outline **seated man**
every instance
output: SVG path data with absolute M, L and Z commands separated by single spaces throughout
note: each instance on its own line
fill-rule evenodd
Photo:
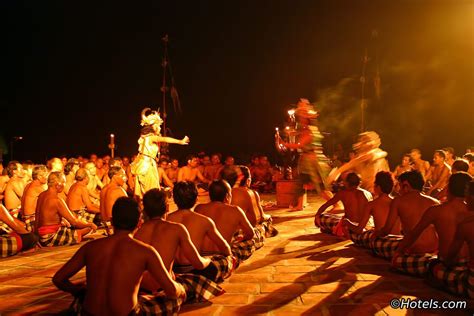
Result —
M 81 218 L 88 222 L 94 222 L 96 215 L 100 213 L 100 206 L 93 203 L 91 200 L 87 186 L 90 180 L 89 172 L 84 168 L 80 168 L 76 173 L 75 177 L 76 181 L 71 187 L 67 196 L 66 202 L 69 209 L 75 213 L 76 217 Z
M 76 313 L 83 315 L 135 315 L 164 313 L 176 314 L 182 302 L 186 297 L 185 290 L 182 285 L 174 281 L 164 266 L 160 256 L 154 248 L 133 238 L 133 232 L 136 228 L 139 221 L 140 213 L 138 204 L 131 199 L 123 197 L 117 200 L 113 207 L 112 221 L 116 233 L 112 236 L 92 241 L 81 247 L 75 254 L 53 277 L 53 283 L 61 290 L 72 294 L 79 301 Z M 166 297 L 161 296 L 153 297 L 139 296 L 139 285 L 145 271 L 149 272 L 165 292 Z M 72 283 L 69 279 L 83 268 L 87 268 L 86 283 Z
M 17 219 L 11 216 L 11 215 L 4 206 L 0 203 L 0 258 L 14 255 L 21 251 L 30 249 L 34 247 L 38 241 L 38 237 L 34 234 L 26 230 L 24 223 Z
M 105 223 L 107 234 L 109 235 L 113 233 L 113 228 L 111 224 L 112 212 L 112 208 L 115 202 L 118 198 L 127 196 L 126 192 L 123 187 L 126 181 L 125 171 L 119 167 L 115 166 L 109 168 L 108 175 L 110 181 L 102 190 L 100 194 L 100 211 L 102 222 Z
M 361 179 L 356 173 L 352 172 L 347 174 L 346 178 L 344 180 L 344 184 L 345 188 L 343 190 L 339 191 L 330 199 L 319 208 L 315 216 L 314 224 L 318 227 L 320 227 L 322 232 L 330 233 L 340 237 L 344 236 L 342 219 L 346 218 L 352 222 L 359 223 L 362 219 L 363 210 L 368 202 L 373 199 L 371 193 L 359 187 Z M 341 201 L 344 207 L 344 216 L 342 217 L 335 215 L 323 214 L 328 207 L 335 205 L 337 202 Z
M 471 214 L 468 210 L 464 200 L 466 192 L 466 185 L 473 179 L 467 172 L 460 172 L 451 175 L 448 185 L 448 201 L 440 205 L 436 205 L 428 208 L 423 214 L 420 220 L 410 232 L 406 234 L 404 238 L 400 243 L 396 253 L 392 260 L 392 265 L 396 268 L 404 272 L 417 275 L 423 275 L 427 272 L 429 261 L 429 257 L 422 254 L 418 256 L 405 256 L 410 253 L 410 248 L 427 227 L 434 226 L 438 237 L 438 257 L 442 260 L 446 259 L 451 245 L 454 239 L 457 226 L 461 222 Z M 468 254 L 466 249 L 458 254 L 459 260 L 465 260 Z
M 410 151 L 410 156 L 413 163 L 413 170 L 420 172 L 424 180 L 426 180 L 426 177 L 430 168 L 430 164 L 429 162 L 422 159 L 421 151 L 419 149 L 415 148 Z
M 443 189 L 443 188 L 447 186 L 449 177 L 451 173 L 451 167 L 445 162 L 446 156 L 445 152 L 442 150 L 436 150 L 433 156 L 433 164 L 430 168 L 427 175 L 426 181 L 429 185 L 427 192 L 427 194 L 436 198 L 439 198 L 438 195 Z
M 219 178 L 219 173 L 223 166 L 221 163 L 220 158 L 221 154 L 213 154 L 211 157 L 211 164 L 205 167 L 203 175 L 204 175 L 206 179 L 211 180 L 211 181 Z
M 371 245 L 372 250 L 375 255 L 390 259 L 393 257 L 403 236 L 389 235 L 399 220 L 403 234 L 409 234 L 414 228 L 428 208 L 439 203 L 436 199 L 425 195 L 421 193 L 424 183 L 421 173 L 417 171 L 411 171 L 403 173 L 399 178 L 399 181 L 402 195 L 398 197 L 394 198 L 390 206 L 390 211 L 383 229 L 376 229 Z M 438 248 L 438 239 L 434 227 L 429 226 L 421 235 L 411 248 L 411 252 L 416 254 L 435 253 Z
M 165 159 L 160 159 L 159 163 L 158 164 L 158 172 L 159 180 L 161 187 L 170 188 L 172 189 L 174 184 L 173 183 L 169 177 L 167 175 L 166 171 L 169 167 L 168 166 L 168 161 Z
M 22 203 L 20 215 L 22 220 L 26 224 L 26 228 L 29 232 L 34 230 L 35 214 L 37 202 L 39 195 L 47 189 L 47 184 L 48 171 L 46 165 L 37 165 L 33 168 L 32 175 L 32 180 L 25 188 L 24 193 L 22 197 Z
M 197 167 L 198 167 L 198 158 L 194 155 L 189 155 L 187 161 L 187 165 L 180 168 L 179 172 L 178 173 L 178 182 L 187 181 L 193 182 L 197 184 L 197 180 L 198 180 L 203 184 L 205 184 L 199 187 L 206 190 L 208 185 L 210 181 L 205 178 L 201 173 Z
M 168 221 L 166 219 L 168 209 L 167 196 L 167 192 L 156 189 L 151 189 L 145 193 L 143 200 L 144 212 L 148 219 L 135 234 L 135 238 L 148 244 L 154 247 L 162 257 L 164 265 L 169 273 L 173 273 L 173 266 L 177 253 L 181 253 L 190 263 L 189 268 L 186 272 L 202 275 L 211 280 L 220 282 L 224 279 L 218 280 L 221 276 L 227 275 L 218 275 L 218 266 L 212 265 L 210 259 L 201 257 L 193 243 L 187 230 L 184 225 Z M 150 291 L 153 291 L 159 288 L 159 284 L 147 273 L 142 280 L 141 287 Z M 226 272 L 230 275 L 232 266 Z M 217 263 L 216 260 L 213 264 Z
M 172 159 L 170 164 L 166 171 L 165 171 L 168 178 L 173 184 L 177 182 L 178 175 L 179 171 L 179 161 L 176 159 Z
M 197 189 L 194 183 L 190 182 L 177 182 L 173 189 L 173 198 L 179 209 L 167 216 L 169 221 L 183 224 L 189 232 L 191 239 L 197 250 L 201 255 L 206 254 L 220 254 L 226 256 L 231 255 L 231 250 L 229 245 L 217 229 L 215 224 L 212 219 L 192 211 L 197 199 L 198 193 Z M 177 264 L 184 265 L 188 265 L 192 263 L 180 251 L 176 259 Z M 205 243 L 206 238 L 210 239 L 211 243 Z
M 474 180 L 467 185 L 467 198 L 466 196 L 467 207 L 471 215 L 465 218 L 462 222 L 457 225 L 456 231 L 453 242 L 450 246 L 447 254 L 443 261 L 437 260 L 433 260 L 430 264 L 428 276 L 430 283 L 435 286 L 453 293 L 473 299 L 474 295 L 474 234 L 472 233 L 474 230 L 474 203 Z M 460 260 L 465 254 L 463 249 L 467 246 L 469 260 L 467 264 L 461 265 Z
M 89 177 L 88 175 L 89 180 L 87 184 L 87 188 L 91 199 L 94 203 L 99 204 L 100 196 L 99 190 L 103 188 L 104 184 L 101 181 L 97 175 L 97 169 L 94 162 L 89 162 L 87 163 L 86 163 L 84 168 L 86 169 L 89 175 Z M 107 167 L 105 168 L 107 174 L 109 168 L 108 163 L 103 167 Z
M 271 166 L 268 160 L 268 156 L 263 155 L 259 157 L 259 163 L 254 169 L 251 175 L 254 180 L 252 184 L 252 189 L 255 189 L 260 192 L 268 192 L 272 190 L 272 177 Z
M 376 174 L 374 186 L 374 191 L 377 197 L 372 201 L 368 202 L 362 211 L 360 222 L 356 225 L 346 218 L 345 223 L 350 232 L 350 236 L 353 242 L 357 245 L 369 248 L 370 238 L 374 230 L 373 229 L 365 230 L 371 216 L 373 217 L 375 229 L 380 229 L 384 227 L 389 213 L 391 203 L 393 199 L 390 197 L 394 184 L 391 173 L 385 171 L 381 171 Z M 392 227 L 390 234 L 400 234 L 400 224 L 399 221 Z
M 60 172 L 51 172 L 48 178 L 48 189 L 40 194 L 38 198 L 36 213 L 35 213 L 37 232 L 40 237 L 40 244 L 44 246 L 57 246 L 74 244 L 82 241 L 82 237 L 91 231 L 97 229 L 96 225 L 76 218 L 64 201 L 60 199 L 58 195 L 62 192 L 65 182 L 65 176 Z M 66 219 L 68 223 L 64 223 L 62 219 Z M 72 225 L 73 227 L 66 226 L 68 224 Z
M 211 203 L 196 205 L 195 212 L 211 218 L 215 223 L 219 231 L 227 242 L 231 245 L 233 253 L 237 257 L 239 261 L 243 261 L 249 257 L 248 252 L 245 254 L 239 250 L 239 245 L 246 244 L 250 244 L 254 243 L 256 247 L 251 247 L 251 251 L 255 251 L 259 245 L 263 240 L 259 240 L 257 236 L 261 235 L 259 232 L 255 233 L 254 229 L 241 208 L 230 204 L 232 198 L 231 187 L 225 180 L 215 180 L 210 184 L 209 192 Z M 216 251 L 217 249 L 210 240 L 206 238 L 204 242 L 204 248 Z
M 232 187 L 232 199 L 230 203 L 239 207 L 244 211 L 247 218 L 252 226 L 260 230 L 261 234 L 266 237 L 272 237 L 278 234 L 278 232 L 272 224 L 272 219 L 270 215 L 264 213 L 260 200 L 259 194 L 254 190 L 250 189 L 250 187 L 252 180 L 249 168 L 245 166 L 240 165 L 235 167 L 225 167 L 222 171 L 222 178 L 228 182 Z M 240 170 L 240 174 L 236 173 Z M 238 181 L 238 187 L 236 184 Z
M 26 183 L 24 182 L 25 172 L 21 164 L 17 161 L 10 161 L 6 168 L 8 176 L 10 178 L 6 185 L 4 193 L 4 204 L 5 206 L 12 216 L 17 217 L 20 210 L 21 205 L 21 201 Z

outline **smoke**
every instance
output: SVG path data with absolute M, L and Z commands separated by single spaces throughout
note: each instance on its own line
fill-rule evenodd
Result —
M 473 139 L 469 131 L 474 116 L 473 105 L 474 97 L 471 89 L 474 77 L 474 70 L 472 64 L 463 64 L 454 60 L 450 55 L 438 52 L 430 56 L 423 56 L 423 59 L 407 59 L 394 62 L 387 61 L 381 65 L 381 99 L 376 99 L 373 83 L 374 73 L 368 73 L 365 91 L 368 102 L 366 113 L 367 130 L 374 130 L 381 135 L 382 147 L 389 152 L 391 165 L 399 162 L 402 155 L 412 148 L 420 148 L 426 159 L 430 160 L 434 150 L 451 145 L 461 155 Z M 361 94 L 361 82 L 354 76 L 342 79 L 333 86 L 319 90 L 316 94 L 317 106 L 321 113 L 320 119 L 321 129 L 331 133 L 332 142 L 344 144 L 346 151 L 360 130 L 361 114 L 360 104 Z

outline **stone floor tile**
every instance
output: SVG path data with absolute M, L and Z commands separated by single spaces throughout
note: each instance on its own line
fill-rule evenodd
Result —
M 260 286 L 260 291 L 262 294 L 265 293 L 276 293 L 280 292 L 285 293 L 304 293 L 306 290 L 304 283 L 262 283 Z
M 249 283 L 233 283 L 227 282 L 221 285 L 224 290 L 228 293 L 233 293 L 237 294 L 241 293 L 246 294 L 256 294 L 260 293 L 260 286 L 259 284 Z
M 250 295 L 248 294 L 239 294 L 227 293 L 225 294 L 220 296 L 212 299 L 212 303 L 216 305 L 245 305 L 249 303 L 250 299 Z

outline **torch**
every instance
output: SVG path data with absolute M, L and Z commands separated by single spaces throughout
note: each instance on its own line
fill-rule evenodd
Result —
M 114 158 L 115 141 L 115 136 L 114 134 L 110 134 L 110 141 L 108 146 L 111 151 L 111 158 Z

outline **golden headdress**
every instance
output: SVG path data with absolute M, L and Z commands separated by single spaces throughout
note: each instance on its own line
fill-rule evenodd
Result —
M 162 124 L 163 121 L 157 111 L 152 111 L 151 110 L 150 108 L 146 108 L 142 110 L 141 115 L 141 126 L 158 124 Z M 146 114 L 148 111 L 151 111 L 148 115 Z
M 309 119 L 313 119 L 317 117 L 318 113 L 314 108 L 309 102 L 309 100 L 302 98 L 301 97 L 298 103 L 297 102 L 297 107 L 295 112 L 297 116 Z

